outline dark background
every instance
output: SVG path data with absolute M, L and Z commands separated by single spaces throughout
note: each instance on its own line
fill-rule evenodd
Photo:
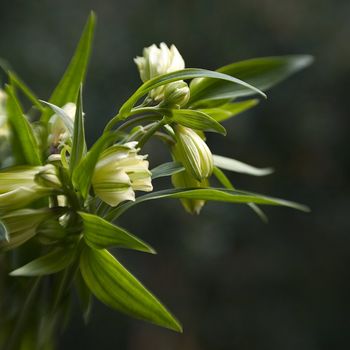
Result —
M 47 99 L 68 62 L 90 9 L 94 9 L 99 17 L 96 38 L 85 93 L 87 131 L 90 143 L 97 138 L 107 120 L 140 83 L 132 58 L 142 53 L 142 47 L 162 41 L 175 44 L 185 59 L 187 66 L 213 69 L 236 60 L 260 56 L 305 53 L 314 55 L 316 60 L 313 66 L 268 92 L 269 98 L 253 110 L 224 124 L 229 130 L 229 137 L 210 136 L 208 142 L 213 151 L 259 166 L 274 166 L 276 173 L 266 178 L 231 175 L 236 187 L 307 203 L 312 209 L 311 215 L 280 208 L 266 208 L 271 223 L 265 225 L 245 206 L 209 203 L 200 216 L 190 217 L 176 201 L 149 202 L 129 212 L 123 219 L 122 224 L 154 246 L 159 254 L 155 256 L 132 252 L 116 252 L 123 263 L 151 289 L 183 322 L 184 334 L 180 335 L 126 317 L 110 310 L 96 301 L 90 324 L 85 328 L 76 305 L 72 320 L 61 340 L 60 349 L 192 350 L 256 349 L 283 350 L 343 349 L 349 347 L 350 238 L 349 223 L 349 142 L 350 4 L 349 0 L 325 1 L 320 0 L 170 1 L 103 0 L 97 1 L 0 1 L 0 56 L 10 62 L 14 69 L 36 92 L 40 98 Z M 159 143 L 153 143 L 147 149 L 153 166 L 170 158 L 165 151 L 159 151 Z

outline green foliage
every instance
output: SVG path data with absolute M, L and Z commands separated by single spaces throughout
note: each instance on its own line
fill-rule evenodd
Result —
M 48 102 L 40 100 L 15 73 L 7 70 L 10 84 L 6 86 L 6 100 L 0 100 L 0 108 L 6 102 L 6 118 L 2 132 L 12 141 L 11 164 L 22 164 L 22 167 L 13 167 L 1 172 L 0 199 L 0 253 L 16 249 L 14 253 L 31 252 L 30 257 L 23 256 L 20 261 L 31 261 L 9 273 L 12 277 L 23 276 L 27 277 L 42 276 L 51 282 L 45 285 L 50 291 L 49 310 L 44 310 L 47 317 L 44 343 L 51 338 L 57 326 L 63 322 L 68 310 L 71 291 L 75 286 L 81 304 L 84 320 L 88 320 L 91 308 L 92 295 L 110 307 L 137 318 L 180 332 L 182 327 L 170 313 L 107 249 L 113 247 L 155 253 L 153 248 L 114 222 L 126 211 L 143 202 L 168 198 L 180 200 L 187 211 L 198 214 L 207 201 L 213 201 L 248 205 L 264 221 L 268 220 L 257 204 L 287 207 L 303 211 L 310 210 L 306 206 L 290 201 L 235 189 L 230 180 L 221 169 L 256 176 L 271 174 L 272 168 L 257 168 L 228 157 L 213 155 L 205 142 L 205 132 L 212 131 L 226 136 L 226 130 L 220 123 L 257 105 L 259 99 L 233 100 L 257 94 L 266 98 L 264 91 L 311 63 L 312 59 L 308 56 L 267 57 L 234 63 L 214 71 L 195 68 L 184 69 L 183 59 L 179 53 L 162 44 L 162 49 L 153 46 L 144 51 L 144 56 L 136 59 L 143 83 L 120 108 L 118 114 L 109 121 L 101 136 L 88 151 L 85 139 L 82 86 L 90 57 L 95 24 L 95 15 L 91 13 L 71 62 Z M 17 323 L 8 347 L 14 349 L 18 346 L 17 334 L 31 334 L 27 329 L 23 329 L 33 303 L 38 299 L 41 279 L 37 278 L 23 304 L 25 312 L 8 315 L 10 328 Z M 160 139 L 173 159 L 158 166 L 150 171 L 147 156 L 142 154 L 142 148 L 153 136 Z M 17 90 L 23 94 L 41 114 L 40 120 L 32 120 L 25 115 L 16 94 Z M 152 180 L 171 176 L 174 188 L 154 190 Z M 70 101 L 76 104 L 75 116 L 65 109 Z M 210 187 L 212 175 L 224 188 Z M 137 191 L 151 192 L 145 195 L 137 195 Z M 191 80 L 190 89 L 184 80 Z M 144 97 L 144 101 L 137 105 L 138 101 Z

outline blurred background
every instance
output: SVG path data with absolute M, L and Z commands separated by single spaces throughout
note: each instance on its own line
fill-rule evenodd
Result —
M 229 133 L 227 138 L 211 134 L 207 141 L 213 151 L 258 166 L 274 166 L 275 174 L 263 178 L 235 175 L 229 176 L 238 188 L 264 193 L 305 203 L 313 209 L 310 215 L 283 208 L 265 208 L 271 222 L 265 225 L 245 206 L 209 203 L 199 216 L 192 217 L 184 212 L 177 201 L 148 202 L 128 212 L 120 223 L 157 248 L 158 255 L 154 256 L 133 252 L 116 252 L 117 257 L 156 294 L 184 324 L 184 334 L 178 334 L 128 318 L 113 311 L 96 301 L 89 326 L 84 325 L 77 305 L 65 333 L 60 338 L 60 349 L 193 350 L 259 349 L 280 350 L 344 349 L 350 341 L 350 268 L 349 177 L 350 173 L 349 146 L 350 4 L 348 0 L 327 1 L 319 0 L 244 0 L 162 1 L 158 0 L 42 1 L 0 0 L 0 54 L 42 99 L 47 99 L 68 63 L 90 10 L 95 10 L 98 17 L 97 33 L 85 91 L 86 128 L 90 143 L 97 138 L 106 122 L 140 83 L 137 70 L 132 59 L 141 54 L 144 46 L 163 41 L 176 45 L 185 59 L 187 66 L 213 69 L 233 61 L 261 56 L 305 53 L 315 55 L 314 65 L 269 91 L 268 100 L 262 101 L 258 107 L 225 123 Z M 147 149 L 153 167 L 170 157 L 155 141 Z

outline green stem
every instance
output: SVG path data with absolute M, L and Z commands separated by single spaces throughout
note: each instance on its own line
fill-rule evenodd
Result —
M 165 118 L 163 118 L 163 119 L 154 124 L 142 137 L 138 143 L 138 148 L 140 148 L 141 149 L 145 144 L 153 135 L 155 133 L 166 123 Z

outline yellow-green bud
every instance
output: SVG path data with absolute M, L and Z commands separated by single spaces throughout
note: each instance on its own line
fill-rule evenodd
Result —
M 135 201 L 135 195 L 134 191 L 138 190 L 143 191 L 152 191 L 151 174 L 148 168 L 149 164 L 147 160 L 145 160 L 147 156 L 137 155 L 138 149 L 136 148 L 137 142 L 130 142 L 123 145 L 116 145 L 109 148 L 103 152 L 95 168 L 92 180 L 92 184 L 96 195 L 109 205 L 116 206 L 120 203 L 127 200 Z
M 56 167 L 50 164 L 49 164 L 45 166 L 43 170 L 39 171 L 35 176 L 35 180 L 40 186 L 58 189 L 62 188 L 61 184 L 60 180 L 59 180 Z
M 179 125 L 175 126 L 175 133 L 177 142 L 173 148 L 173 152 L 178 160 L 182 163 L 185 168 L 193 177 L 199 181 L 201 181 L 207 178 L 212 174 L 213 168 L 213 159 L 211 151 L 202 138 L 192 129 Z
M 190 90 L 186 82 L 182 81 L 178 81 L 166 85 L 165 89 L 164 90 L 164 100 L 162 104 L 162 106 L 168 106 L 173 107 L 180 108 L 185 105 L 186 105 L 189 100 L 190 96 Z

